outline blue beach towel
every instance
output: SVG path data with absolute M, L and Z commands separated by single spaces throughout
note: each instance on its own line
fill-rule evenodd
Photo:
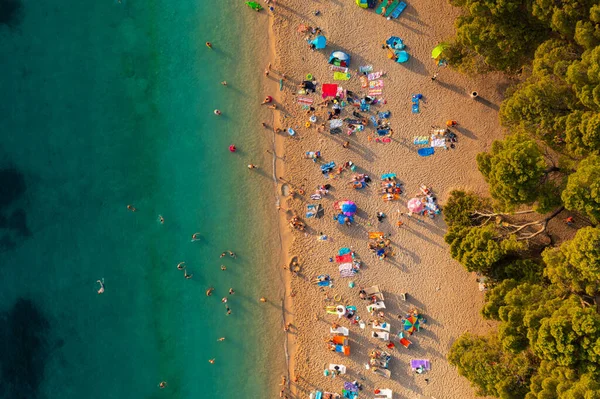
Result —
M 434 154 L 434 148 L 432 147 L 428 147 L 424 148 L 421 148 L 417 151 L 420 156 L 425 157 Z

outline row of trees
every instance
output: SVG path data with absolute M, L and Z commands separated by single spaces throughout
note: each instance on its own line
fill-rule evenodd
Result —
M 485 318 L 498 321 L 498 330 L 486 336 L 463 335 L 452 346 L 448 359 L 482 394 L 509 399 L 600 399 L 600 170 L 600 3 L 596 0 L 450 0 L 451 4 L 464 8 L 464 14 L 456 20 L 457 36 L 443 54 L 452 66 L 464 72 L 501 71 L 518 76 L 521 83 L 510 89 L 500 109 L 500 121 L 509 133 L 504 140 L 494 142 L 490 151 L 477 156 L 478 167 L 489 185 L 491 199 L 460 191 L 453 192 L 444 210 L 448 231 L 445 237 L 452 255 L 469 270 L 485 276 L 490 284 L 482 314 Z M 587 227 L 579 229 L 572 239 L 555 247 L 551 241 L 538 241 L 548 230 L 549 222 L 565 209 L 576 212 Z

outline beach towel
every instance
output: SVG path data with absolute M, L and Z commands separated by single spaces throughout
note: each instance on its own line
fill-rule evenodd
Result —
M 382 15 L 381 14 L 383 10 L 383 9 L 387 3 L 387 1 L 382 1 L 382 2 L 378 8 L 377 7 L 376 12 L 378 15 Z
M 378 114 L 378 118 L 383 119 L 388 119 L 390 117 L 391 113 L 390 111 L 385 111 L 383 112 L 379 112 Z
M 381 175 L 381 180 L 383 180 L 391 178 L 396 178 L 396 174 L 394 173 L 389 173 Z
M 348 68 L 339 66 L 331 65 L 330 68 L 330 70 L 339 72 L 346 73 L 348 72 Z
M 336 93 L 338 89 L 338 85 L 336 84 L 323 84 L 322 87 L 323 94 L 323 98 L 328 97 L 335 97 Z
M 339 265 L 340 276 L 343 278 L 352 277 L 354 276 L 355 272 L 351 263 L 345 263 Z
M 344 384 L 344 389 L 351 392 L 358 392 L 358 388 L 352 383 L 348 381 L 345 381 Z
M 441 138 L 443 139 L 432 139 L 431 142 L 431 147 L 446 147 L 446 143 L 445 139 Z
M 350 254 L 345 254 L 343 255 L 337 255 L 335 258 L 336 262 L 339 263 L 345 263 L 352 262 L 352 255 Z
M 373 80 L 369 81 L 369 88 L 379 88 L 384 86 L 384 81 L 380 79 L 378 80 Z
M 418 113 L 420 112 L 419 103 L 417 102 L 418 103 L 413 103 L 412 106 L 412 113 Z
M 360 73 L 371 72 L 373 70 L 373 66 L 371 65 L 367 65 L 365 66 L 361 66 L 359 67 L 359 71 Z
M 364 76 L 360 76 L 359 81 L 360 79 L 361 87 L 361 88 L 365 88 L 368 87 L 368 78 L 363 75 Z
M 338 128 L 343 126 L 343 120 L 339 119 L 333 119 L 329 121 L 330 129 Z
M 310 197 L 311 199 L 316 200 L 321 200 L 322 198 L 323 197 L 319 194 L 312 194 Z
M 382 95 L 382 91 L 383 92 L 381 88 L 372 88 L 374 89 L 369 89 L 368 93 L 370 97 L 371 96 L 377 96 Z
M 368 235 L 369 235 L 369 239 L 380 239 L 384 237 L 384 233 L 382 232 L 369 232 Z
M 377 130 L 377 134 L 380 136 L 384 136 L 388 134 L 390 129 L 389 128 L 387 129 L 379 129 Z
M 424 147 L 426 148 L 421 148 L 417 151 L 420 156 L 425 157 L 434 154 L 434 149 L 431 147 Z
M 413 140 L 413 144 L 416 145 L 427 145 L 429 142 L 429 138 L 426 136 L 414 136 Z
M 297 98 L 297 102 L 301 104 L 305 104 L 309 105 L 313 103 L 314 100 L 311 98 L 310 97 L 298 96 Z
M 377 126 L 377 121 L 375 117 L 376 116 L 370 116 L 370 121 L 374 124 L 372 125 Z
M 352 252 L 350 248 L 344 247 L 338 251 L 338 255 L 342 256 L 343 255 L 350 254 Z
M 387 137 L 384 137 L 382 140 L 383 143 L 389 143 L 391 142 L 391 138 Z
M 351 76 L 350 73 L 338 72 L 334 72 L 333 79 L 338 81 L 343 80 L 349 80 Z
M 422 368 L 425 370 L 430 370 L 430 361 L 426 359 L 412 359 L 410 362 L 411 368 L 414 370 L 418 368 Z
M 383 72 L 381 71 L 377 72 L 373 72 L 368 74 L 367 76 L 368 80 L 372 80 L 379 79 L 383 74 Z

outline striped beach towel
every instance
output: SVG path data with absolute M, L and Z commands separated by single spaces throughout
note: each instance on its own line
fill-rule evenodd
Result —
M 330 70 L 334 71 L 339 72 L 347 73 L 349 68 L 343 67 L 332 65 L 330 66 Z
M 380 88 L 372 88 L 371 90 L 370 88 L 368 92 L 369 96 L 378 96 L 382 95 L 382 89 Z
M 369 82 L 369 88 L 380 88 L 384 86 L 384 81 L 380 79 L 381 80 L 374 80 Z
M 413 144 L 416 145 L 427 145 L 429 142 L 429 138 L 426 136 L 414 136 L 413 140 Z
M 313 103 L 314 100 L 311 98 L 310 97 L 298 96 L 297 101 L 297 102 L 301 104 L 305 104 L 309 105 Z
M 378 79 L 384 74 L 382 73 L 384 72 L 381 71 L 377 72 L 369 73 L 367 76 L 368 80 L 373 80 Z
M 367 72 L 371 72 L 373 70 L 373 66 L 371 65 L 368 65 L 364 66 L 360 66 L 359 68 L 359 72 L 362 73 Z

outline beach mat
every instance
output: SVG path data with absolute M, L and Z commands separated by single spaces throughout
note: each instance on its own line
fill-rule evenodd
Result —
M 352 255 L 350 254 L 346 254 L 344 255 L 337 255 L 335 258 L 336 262 L 339 263 L 345 263 L 352 262 Z
M 424 148 L 421 148 L 417 151 L 420 156 L 425 157 L 434 154 L 434 148 L 432 147 L 428 147 Z
M 351 76 L 350 73 L 338 72 L 334 72 L 333 79 L 338 81 L 343 80 L 349 80 Z
M 382 12 L 384 7 L 386 6 L 384 5 L 388 3 L 386 2 L 388 1 L 384 0 L 376 10 L 376 14 L 381 15 Z
M 397 19 L 407 6 L 407 5 L 405 2 L 401 1 L 391 14 L 390 13 L 391 18 Z

